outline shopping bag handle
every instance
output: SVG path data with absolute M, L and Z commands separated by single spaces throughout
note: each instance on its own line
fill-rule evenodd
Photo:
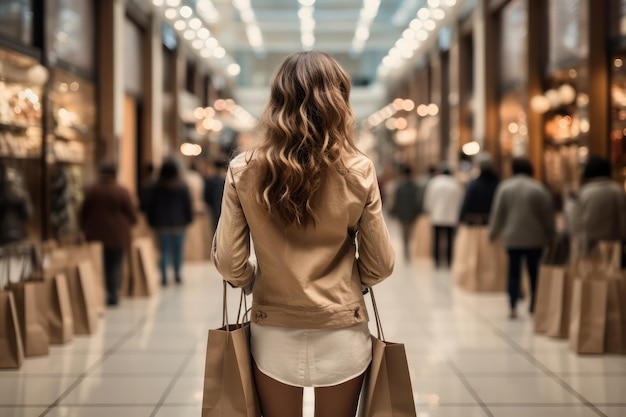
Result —
M 237 328 L 242 327 L 244 322 L 248 319 L 250 310 L 247 305 L 247 300 L 243 289 L 241 289 L 241 293 L 238 311 L 235 325 L 236 324 Z M 227 303 L 227 289 L 228 285 L 227 281 L 223 280 L 223 296 L 222 323 L 222 327 L 225 327 L 228 332 L 229 330 L 229 323 Z M 241 314 L 242 306 L 244 307 L 244 315 Z
M 368 289 L 368 291 L 370 295 L 373 307 L 376 325 L 377 331 L 377 336 L 379 340 L 385 341 L 385 338 L 379 313 L 373 290 L 370 286 Z

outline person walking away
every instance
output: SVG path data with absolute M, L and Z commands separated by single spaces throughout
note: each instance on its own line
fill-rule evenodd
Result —
M 599 157 L 591 157 L 585 167 L 574 216 L 574 227 L 583 244 L 583 250 L 590 250 L 600 241 L 626 241 L 626 196 L 622 187 L 615 181 L 611 180 L 612 170 L 609 160 Z
M 402 179 L 396 188 L 394 198 L 394 204 L 391 210 L 391 214 L 398 219 L 401 224 L 402 230 L 403 247 L 405 262 L 410 262 L 410 244 L 413 230 L 416 220 L 421 213 L 422 209 L 422 199 L 423 195 L 420 194 L 420 189 L 417 184 L 413 181 L 412 174 L 412 170 L 410 166 L 406 165 L 402 167 Z
M 166 159 L 163 163 L 148 206 L 148 222 L 157 234 L 161 255 L 160 264 L 162 285 L 167 286 L 167 271 L 170 258 L 172 259 L 175 281 L 179 285 L 182 281 L 181 270 L 182 268 L 185 230 L 193 219 L 193 210 L 190 192 L 181 175 L 177 162 L 172 159 Z
M 463 195 L 463 190 L 459 182 L 452 176 L 449 168 L 443 167 L 441 174 L 437 175 L 431 179 L 426 187 L 424 202 L 424 210 L 429 213 L 433 230 L 433 255 L 435 266 L 442 267 L 441 250 L 441 244 L 444 240 L 447 265 L 449 267 L 452 262 L 452 256 L 453 242 L 455 230 L 459 220 L 459 212 Z
M 355 415 L 364 375 L 371 361 L 371 342 L 363 290 L 380 282 L 391 274 L 394 266 L 394 253 L 383 216 L 380 194 L 374 164 L 358 151 L 353 139 L 355 119 L 349 104 L 350 84 L 348 76 L 332 57 L 320 52 L 298 52 L 287 57 L 272 80 L 269 103 L 262 116 L 265 139 L 256 149 L 238 156 L 230 164 L 224 192 L 224 203 L 213 246 L 215 265 L 226 281 L 253 293 L 251 335 L 251 345 L 255 377 L 263 417 L 287 417 L 302 416 L 303 386 L 315 387 L 315 417 L 351 417 Z M 256 266 L 249 260 L 252 237 L 257 258 Z
M 86 239 L 90 241 L 100 241 L 103 246 L 103 257 L 107 298 L 106 300 L 108 307 L 117 305 L 122 276 L 124 256 L 129 253 L 131 245 L 131 233 L 132 227 L 137 221 L 136 211 L 129 191 L 116 181 L 117 169 L 115 163 L 102 163 L 99 169 L 99 177 L 95 184 L 87 189 L 80 213 L 81 226 Z
M 544 248 L 554 238 L 555 230 L 555 215 L 552 197 L 548 189 L 542 184 L 532 178 L 533 172 L 533 166 L 529 160 L 522 158 L 514 158 L 512 162 L 512 177 L 502 182 L 496 192 L 494 206 L 489 220 L 490 232 L 490 238 L 493 242 L 500 236 L 508 255 L 508 280 L 507 284 L 510 308 L 510 318 L 517 318 L 517 312 L 516 307 L 519 297 L 522 261 L 525 261 L 530 279 L 530 288 L 531 294 L 529 308 L 531 315 L 534 310 L 539 262 Z
M 204 199 L 212 215 L 213 226 L 212 233 L 216 228 L 221 214 L 222 200 L 223 196 L 226 173 L 228 166 L 228 162 L 221 160 L 215 160 L 213 163 L 213 167 L 214 171 L 212 175 L 208 176 L 205 180 Z
M 489 216 L 492 206 L 496 190 L 499 183 L 499 178 L 495 171 L 490 155 L 486 153 L 479 155 L 478 162 L 480 173 L 478 177 L 470 181 L 466 189 L 460 212 L 460 222 L 468 225 L 485 226 L 488 224 Z

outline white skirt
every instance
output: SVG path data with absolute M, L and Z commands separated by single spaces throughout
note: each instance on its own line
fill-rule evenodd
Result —
M 334 329 L 296 329 L 257 325 L 251 322 L 251 352 L 257 366 L 262 373 L 284 384 L 301 387 L 324 387 L 337 385 L 355 378 L 365 372 L 371 362 L 372 354 L 371 337 L 367 323 L 349 327 Z

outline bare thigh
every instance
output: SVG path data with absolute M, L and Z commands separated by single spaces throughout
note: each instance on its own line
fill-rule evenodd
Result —
M 258 368 L 255 362 L 254 367 L 255 380 L 263 417 L 302 417 L 303 403 L 303 388 L 284 384 L 262 373 Z
M 329 387 L 321 387 L 315 388 L 315 417 L 354 417 L 356 413 L 359 397 L 364 378 L 364 374 L 342 384 Z

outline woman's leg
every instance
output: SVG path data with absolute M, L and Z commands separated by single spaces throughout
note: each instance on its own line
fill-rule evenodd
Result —
M 315 388 L 315 417 L 354 417 L 356 413 L 358 404 L 359 397 L 365 373 L 351 380 L 339 385 L 328 387 L 321 387 Z
M 511 312 L 510 317 L 515 319 L 516 315 L 516 307 L 519 296 L 521 273 L 522 250 L 508 249 L 508 289 Z
M 169 253 L 169 235 L 165 233 L 158 233 L 158 237 L 160 253 L 160 261 L 161 279 L 162 285 L 166 286 L 167 282 L 167 268 Z
M 303 409 L 303 388 L 287 385 L 275 380 L 261 372 L 254 363 L 254 372 L 257 391 L 259 398 L 263 417 L 302 417 Z
M 184 232 L 180 232 L 172 235 L 173 257 L 173 264 L 175 275 L 175 279 L 177 283 L 181 283 L 181 272 L 183 260 L 183 254 L 185 234 Z

